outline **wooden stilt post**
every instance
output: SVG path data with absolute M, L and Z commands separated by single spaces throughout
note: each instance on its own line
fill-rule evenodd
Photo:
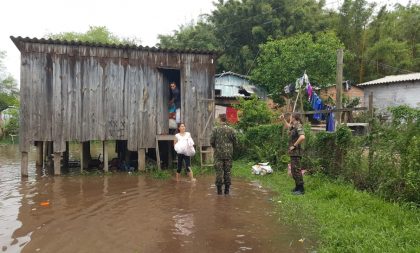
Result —
M 156 154 L 157 166 L 158 170 L 161 170 L 161 166 L 160 162 L 161 163 L 160 157 L 159 144 L 159 140 L 157 136 L 156 138 Z
M 146 161 L 145 154 L 145 150 L 144 148 L 140 148 L 138 151 L 138 170 L 141 171 L 145 171 L 145 167 L 146 167 L 145 165 Z
M 92 158 L 91 155 L 90 145 L 90 141 L 87 141 L 82 143 L 83 145 L 83 158 L 84 162 L 83 165 L 83 169 L 88 169 L 89 165 L 90 162 Z
M 108 166 L 108 154 L 106 142 L 107 141 L 103 141 L 103 166 L 104 172 L 108 172 L 109 171 Z
M 63 166 L 66 168 L 68 168 L 69 162 L 69 143 L 70 142 L 66 141 L 66 149 L 63 155 Z
M 60 152 L 54 152 L 54 175 L 60 175 L 61 173 L 61 157 L 62 153 Z
M 83 172 L 85 160 L 84 155 L 84 146 L 82 141 L 80 144 L 80 170 L 81 174 Z
M 28 177 L 28 152 L 21 152 L 21 176 L 24 177 Z
M 43 162 L 45 163 L 47 160 L 47 155 L 48 145 L 48 141 L 44 141 L 43 144 L 44 149 L 42 150 L 44 150 L 43 155 Z
M 37 154 L 36 166 L 39 167 L 43 167 L 44 158 L 43 151 L 43 143 L 42 141 L 38 141 L 36 144 Z

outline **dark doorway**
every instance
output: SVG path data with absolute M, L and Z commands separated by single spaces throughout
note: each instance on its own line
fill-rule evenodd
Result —
M 164 106 L 163 110 L 165 111 L 164 115 L 167 115 L 166 119 L 168 123 L 164 124 L 167 128 L 163 131 L 171 135 L 175 135 L 177 131 L 176 126 L 176 107 L 174 112 L 169 103 L 172 97 L 172 89 L 170 88 L 170 84 L 175 81 L 176 87 L 179 91 L 179 95 L 182 100 L 182 88 L 180 74 L 180 69 L 164 68 L 158 69 L 161 71 L 163 79 L 163 95 L 162 93 L 164 103 L 163 106 Z M 173 141 L 160 141 L 159 146 L 159 150 L 163 168 L 164 167 L 172 167 L 173 161 L 176 160 L 176 153 L 173 148 Z M 180 118 L 182 106 L 179 111 L 178 117 Z M 182 101 L 179 102 L 182 103 Z

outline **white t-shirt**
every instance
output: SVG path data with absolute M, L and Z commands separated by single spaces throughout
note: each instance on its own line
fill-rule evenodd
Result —
M 191 138 L 191 136 L 189 132 L 185 132 L 184 135 L 182 135 L 179 133 L 178 133 L 174 136 L 177 138 L 177 142 L 179 142 L 183 140 L 188 140 L 186 139 Z

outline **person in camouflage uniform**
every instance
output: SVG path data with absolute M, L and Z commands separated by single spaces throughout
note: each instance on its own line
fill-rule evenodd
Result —
M 231 183 L 231 173 L 233 154 L 234 145 L 236 144 L 236 135 L 234 130 L 226 124 L 226 115 L 222 113 L 219 117 L 221 122 L 221 126 L 214 128 L 211 135 L 210 143 L 214 150 L 214 167 L 216 171 L 216 182 L 217 192 L 220 196 L 222 193 L 222 185 L 225 185 L 224 193 L 229 195 L 229 190 Z
M 295 188 L 291 191 L 296 195 L 300 195 L 304 194 L 304 183 L 300 163 L 301 158 L 303 154 L 301 144 L 305 139 L 302 123 L 300 116 L 300 114 L 294 113 L 291 118 L 290 123 L 286 121 L 283 115 L 280 116 L 280 119 L 284 120 L 284 124 L 289 130 L 289 147 L 288 152 L 291 159 L 291 169 L 292 175 L 295 181 Z

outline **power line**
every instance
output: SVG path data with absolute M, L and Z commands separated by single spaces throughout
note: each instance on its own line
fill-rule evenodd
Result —
M 254 59 L 246 75 L 247 76 L 248 76 L 256 60 L 259 55 L 260 51 L 260 47 L 255 57 L 254 58 Z

